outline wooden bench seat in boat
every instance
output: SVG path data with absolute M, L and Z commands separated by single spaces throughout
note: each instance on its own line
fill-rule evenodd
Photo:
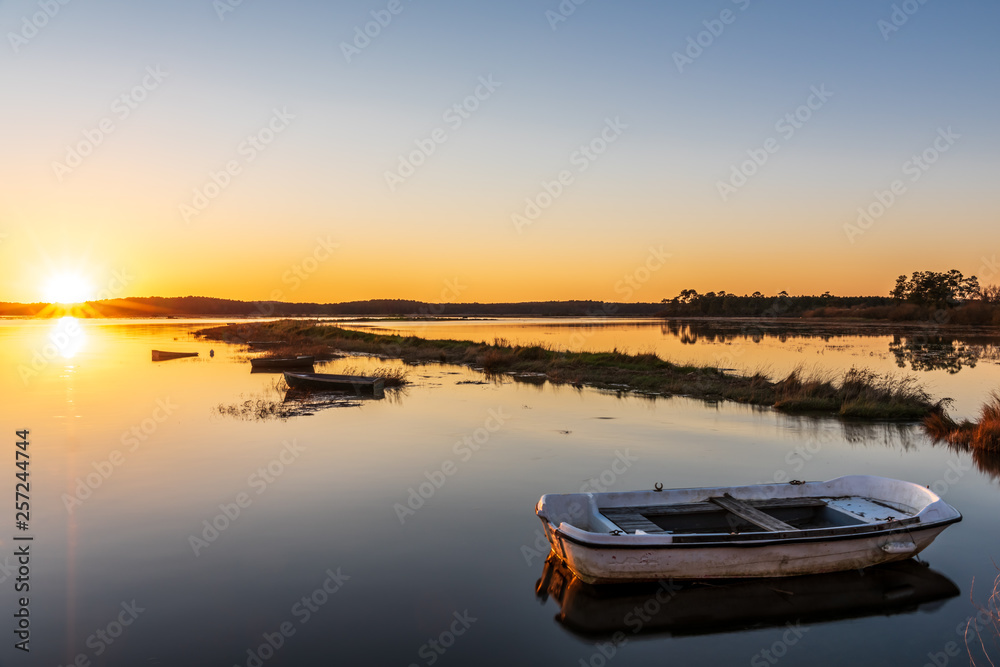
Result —
M 710 502 L 767 531 L 776 532 L 797 530 L 796 528 L 740 500 L 734 498 L 727 493 L 720 497 L 709 498 Z
M 826 501 L 819 498 L 801 498 L 754 500 L 745 501 L 736 499 L 726 495 L 728 497 L 710 498 L 708 502 L 687 503 L 658 506 L 632 506 L 609 508 L 602 508 L 599 512 L 626 533 L 634 533 L 637 529 L 649 534 L 661 534 L 666 532 L 647 517 L 716 512 L 723 509 L 767 531 L 775 532 L 794 531 L 794 527 L 766 514 L 763 510 L 787 507 L 817 507 L 826 505 Z

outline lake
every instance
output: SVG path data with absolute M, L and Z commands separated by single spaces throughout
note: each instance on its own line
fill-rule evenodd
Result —
M 1000 562 L 997 513 L 1000 465 L 932 443 L 916 425 L 843 423 L 733 404 L 632 395 L 508 380 L 490 381 L 470 368 L 439 365 L 409 367 L 411 385 L 380 400 L 297 404 L 287 418 L 257 418 L 258 408 L 283 400 L 274 374 L 251 374 L 245 349 L 191 336 L 217 320 L 17 320 L 0 320 L 0 356 L 3 436 L 9 441 L 8 498 L 14 496 L 16 430 L 30 429 L 30 518 L 28 530 L 17 531 L 12 506 L 0 558 L 8 642 L 1 653 L 6 664 L 189 665 L 648 665 L 920 665 L 968 662 L 959 628 L 988 597 Z M 703 587 L 658 597 L 656 588 L 575 589 L 545 564 L 547 551 L 533 507 L 542 494 L 581 490 L 734 485 L 790 478 L 820 480 L 862 472 L 928 484 L 965 515 L 921 554 L 922 565 L 901 573 L 850 574 L 716 590 Z M 997 332 L 905 327 L 844 328 L 827 324 L 761 327 L 744 323 L 503 320 L 499 321 L 354 323 L 433 337 L 542 343 L 561 348 L 654 351 L 666 358 L 785 373 L 795 367 L 836 374 L 854 365 L 915 375 L 935 397 L 953 397 L 956 415 L 972 416 L 1000 381 Z M 12 637 L 21 594 L 29 598 L 31 656 L 14 649 Z M 402 366 L 401 362 L 350 356 L 316 367 L 320 373 Z M 30 593 L 17 593 L 17 549 L 30 536 Z M 151 349 L 199 352 L 196 358 L 152 362 Z M 649 622 L 629 623 L 625 618 L 637 608 L 651 614 Z M 826 591 L 844 591 L 848 600 L 831 608 Z M 625 633 L 623 644 L 609 640 L 615 627 Z

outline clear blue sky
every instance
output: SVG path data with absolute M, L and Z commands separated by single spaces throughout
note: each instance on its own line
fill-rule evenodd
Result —
M 46 273 L 73 269 L 99 287 L 116 267 L 133 271 L 129 294 L 202 294 L 253 299 L 282 288 L 290 301 L 401 297 L 437 300 L 445 281 L 459 275 L 466 285 L 460 300 L 622 298 L 613 287 L 647 261 L 650 247 L 664 247 L 671 257 L 630 299 L 657 300 L 691 286 L 702 291 L 884 293 L 899 273 L 921 269 L 979 271 L 984 257 L 1000 254 L 995 188 L 999 173 L 1000 133 L 995 119 L 1000 95 L 1000 5 L 994 2 L 771 1 L 655 2 L 586 1 L 552 28 L 559 1 L 473 2 L 414 0 L 324 3 L 247 0 L 220 15 L 219 1 L 2 0 L 0 65 L 4 86 L 0 259 L 12 273 L 0 300 L 35 300 Z M 339 251 L 292 294 L 282 277 L 326 235 L 337 240 Z M 448 138 L 394 189 L 385 176 L 438 127 Z M 205 210 L 185 216 L 212 174 L 234 159 L 241 170 Z M 271 144 L 249 161 L 241 143 L 271 122 L 274 108 L 295 116 Z M 68 175 L 55 166 L 105 118 L 115 128 Z M 500 83 L 458 127 L 448 125 L 443 112 L 475 92 L 481 77 Z M 950 127 L 957 137 L 916 180 L 903 165 Z M 167 74 L 124 119 L 112 103 L 143 81 L 150 66 Z M 736 168 L 772 139 L 778 148 L 744 183 L 722 195 Z M 624 128 L 601 156 L 581 163 L 572 156 L 616 119 Z M 573 180 L 537 218 L 518 227 L 547 184 L 568 169 Z M 831 93 L 790 136 L 775 127 L 821 88 Z M 905 190 L 868 228 L 849 229 L 897 179 Z M 372 20 L 372 11 L 392 19 L 348 62 L 342 47 Z M 689 48 L 689 37 L 707 45 L 679 72 L 674 55 Z M 35 34 L 26 26 L 44 5 L 59 8 Z M 358 271 L 382 265 L 376 277 L 359 282 Z

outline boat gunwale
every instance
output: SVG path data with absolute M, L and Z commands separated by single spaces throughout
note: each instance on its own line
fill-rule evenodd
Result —
M 297 365 L 302 367 L 315 365 L 315 355 L 299 355 L 294 357 L 260 357 L 251 359 L 250 363 L 252 367 L 279 367 L 284 366 L 288 367 Z
M 655 550 L 679 548 L 732 547 L 748 548 L 771 546 L 780 546 L 799 543 L 840 541 L 850 539 L 866 539 L 886 535 L 908 534 L 950 525 L 962 521 L 962 514 L 956 510 L 956 516 L 930 522 L 908 523 L 894 527 L 888 522 L 846 527 L 865 528 L 869 530 L 850 532 L 840 531 L 833 533 L 818 534 L 810 531 L 830 531 L 830 528 L 808 529 L 780 534 L 793 536 L 783 538 L 772 532 L 746 533 L 735 535 L 720 533 L 700 534 L 699 537 L 724 539 L 698 541 L 694 540 L 673 542 L 673 534 L 649 534 L 645 535 L 625 534 L 617 536 L 578 530 L 585 534 L 621 540 L 596 542 L 567 533 L 562 527 L 548 524 L 559 538 L 584 547 L 601 550 L 629 549 Z M 672 541 L 662 541 L 668 537 Z M 689 534 L 680 534 L 685 538 Z M 762 537 L 749 537 L 757 535 Z
M 659 490 L 599 493 L 545 494 L 536 505 L 536 514 L 552 532 L 553 536 L 595 549 L 620 549 L 701 548 L 732 546 L 761 546 L 850 539 L 865 539 L 874 536 L 920 531 L 927 528 L 944 527 L 962 520 L 961 513 L 928 488 L 908 481 L 869 475 L 846 475 L 829 480 L 804 482 L 794 485 L 759 484 L 727 487 L 697 487 L 665 490 L 664 499 L 670 499 L 671 493 L 678 502 L 641 505 L 635 501 L 657 495 Z M 607 509 L 648 507 L 706 503 L 710 497 L 731 493 L 749 502 L 774 499 L 831 500 L 856 497 L 893 509 L 887 502 L 908 508 L 906 518 L 869 521 L 863 524 L 803 529 L 782 532 L 750 531 L 739 533 L 633 533 L 599 532 L 583 528 L 567 520 L 555 525 L 545 511 L 547 499 L 579 497 L 593 512 L 600 513 Z M 849 486 L 857 482 L 891 483 L 921 494 L 927 502 L 922 506 L 912 506 L 890 497 L 876 497 L 871 489 L 854 489 Z M 946 514 L 929 519 L 925 513 L 934 507 Z M 770 493 L 764 498 L 751 496 L 770 486 Z M 849 494 L 839 493 L 846 485 L 853 491 Z M 698 497 L 697 502 L 691 503 L 692 496 Z

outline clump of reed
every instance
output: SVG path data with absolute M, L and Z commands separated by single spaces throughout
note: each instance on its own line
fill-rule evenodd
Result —
M 272 419 L 285 420 L 295 412 L 282 402 L 258 397 L 247 399 L 231 404 L 220 404 L 214 409 L 217 414 L 243 420 L 251 420 L 262 421 Z
M 383 378 L 385 388 L 393 388 L 406 386 L 410 383 L 409 378 L 409 373 L 406 369 L 399 367 L 381 367 L 374 369 L 364 370 L 360 370 L 353 366 L 347 366 L 340 370 L 340 374 Z
M 907 419 L 918 419 L 928 413 L 936 405 L 924 388 L 920 386 L 915 378 L 911 376 L 900 377 L 890 374 L 881 375 L 867 369 L 852 368 L 845 375 L 841 381 L 838 392 L 841 402 L 839 414 L 844 417 L 853 418 L 868 418 L 878 415 L 882 418 Z
M 981 408 L 979 421 L 963 420 L 959 422 L 954 421 L 946 412 L 943 403 L 923 420 L 923 425 L 928 434 L 936 440 L 971 449 L 989 452 L 1000 452 L 1000 391 L 994 390 L 989 399 Z
M 804 376 L 802 369 L 795 369 L 784 379 L 774 384 L 776 399 L 774 405 L 776 409 L 789 412 L 832 411 L 845 418 L 852 419 L 884 419 L 915 420 L 927 415 L 934 409 L 935 403 L 912 376 L 900 377 L 889 374 L 882 375 L 868 369 L 850 368 L 837 383 L 830 375 L 817 374 L 809 377 Z

